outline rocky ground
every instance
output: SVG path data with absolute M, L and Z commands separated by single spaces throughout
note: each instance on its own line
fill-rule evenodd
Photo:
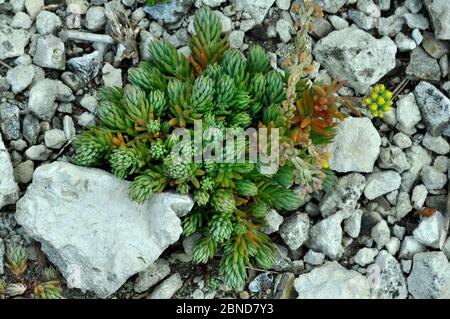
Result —
M 250 283 L 239 291 L 229 290 L 222 282 L 216 261 L 200 266 L 191 263 L 194 237 L 181 240 L 180 218 L 188 212 L 193 203 L 189 197 L 165 194 L 142 207 L 127 200 L 127 185 L 102 171 L 75 167 L 65 163 L 71 154 L 71 141 L 77 133 L 95 124 L 97 107 L 96 90 L 104 85 L 122 86 L 126 81 L 127 71 L 139 57 L 146 58 L 146 45 L 155 39 L 164 38 L 188 55 L 188 34 L 195 9 L 205 5 L 212 7 L 220 18 L 224 32 L 230 32 L 231 46 L 244 51 L 253 43 L 259 43 L 271 52 L 272 64 L 282 69 L 283 61 L 288 55 L 296 32 L 295 15 L 290 9 L 295 0 L 175 0 L 144 11 L 144 0 L 0 0 L 0 280 L 13 281 L 2 260 L 7 244 L 16 243 L 26 246 L 30 256 L 28 280 L 38 277 L 42 268 L 52 262 L 64 276 L 64 295 L 68 298 L 213 298 L 450 298 L 450 240 L 441 240 L 448 203 L 448 163 L 450 127 L 450 89 L 449 72 L 450 2 L 443 0 L 322 0 L 326 16 L 316 24 L 310 36 L 317 70 L 311 80 L 330 81 L 331 77 L 349 82 L 340 95 L 362 97 L 374 83 L 381 82 L 398 94 L 394 108 L 382 119 L 373 119 L 363 109 L 364 117 L 350 117 L 341 124 L 335 141 L 330 147 L 331 155 L 330 166 L 339 176 L 338 186 L 330 193 L 311 196 L 297 213 L 289 216 L 273 210 L 268 217 L 266 231 L 276 243 L 276 263 L 270 271 L 252 270 Z M 108 6 L 116 1 L 137 28 L 137 48 L 111 31 L 117 30 L 109 19 Z M 139 212 L 152 211 L 151 217 Z M 68 289 L 65 284 L 83 289 Z M 151 228 L 144 218 L 151 218 Z

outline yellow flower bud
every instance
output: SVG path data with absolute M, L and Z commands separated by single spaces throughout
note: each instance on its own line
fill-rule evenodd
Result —
M 376 93 L 379 93 L 380 91 L 380 87 L 381 86 L 377 85 L 375 86 L 373 91 Z
M 379 112 L 378 115 L 379 118 L 383 118 L 384 117 L 384 113 L 383 112 Z
M 363 100 L 363 104 L 366 105 L 366 106 L 371 104 L 372 102 L 373 101 L 369 98 L 367 98 Z
M 386 102 L 384 98 L 380 96 L 377 100 L 378 105 L 384 105 Z
M 384 84 L 380 84 L 379 86 L 381 91 L 385 91 L 385 89 L 386 89 Z
M 376 111 L 378 109 L 378 105 L 376 104 L 371 104 L 369 108 L 370 108 L 371 111 Z
M 393 95 L 394 94 L 390 91 L 386 91 L 384 94 L 384 97 L 387 99 L 391 99 Z
M 388 112 L 392 109 L 388 106 L 384 106 L 383 109 L 385 112 Z
M 378 98 L 378 94 L 376 92 L 372 92 L 371 95 L 372 100 L 376 100 Z
M 329 167 L 329 163 L 326 161 L 324 161 L 323 166 L 323 168 L 328 169 Z

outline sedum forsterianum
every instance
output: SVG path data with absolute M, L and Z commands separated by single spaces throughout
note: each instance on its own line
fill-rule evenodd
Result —
M 193 251 L 194 261 L 204 264 L 221 249 L 222 253 L 221 269 L 230 287 L 241 287 L 247 279 L 247 268 L 254 266 L 269 268 L 274 260 L 270 238 L 260 231 L 265 224 L 264 219 L 270 208 L 293 211 L 299 207 L 303 198 L 289 189 L 296 183 L 308 192 L 332 185 L 333 178 L 330 171 L 324 169 L 323 153 L 315 149 L 312 139 L 296 138 L 312 131 L 320 142 L 327 141 L 333 136 L 328 131 L 320 130 L 322 121 L 332 128 L 333 118 L 337 118 L 336 99 L 331 98 L 333 90 L 319 91 L 313 88 L 304 90 L 321 96 L 325 94 L 333 104 L 331 109 L 334 117 L 322 119 L 328 100 L 321 99 L 321 114 L 315 114 L 314 110 L 302 111 L 301 106 L 286 108 L 284 105 L 288 83 L 287 79 L 270 66 L 268 55 L 260 46 L 251 46 L 246 57 L 241 52 L 228 48 L 228 36 L 222 33 L 220 21 L 208 8 L 200 8 L 195 15 L 194 24 L 195 33 L 190 36 L 189 43 L 192 53 L 188 59 L 166 41 L 153 41 L 149 47 L 150 59 L 129 71 L 128 84 L 123 88 L 103 88 L 99 95 L 99 126 L 81 134 L 75 142 L 76 153 L 73 160 L 77 165 L 92 166 L 109 165 L 113 174 L 122 179 L 131 179 L 130 198 L 140 203 L 151 198 L 154 193 L 171 189 L 183 194 L 191 194 L 196 204 L 193 211 L 183 219 L 184 236 L 198 232 L 202 234 Z M 223 132 L 226 128 L 243 129 L 250 127 L 271 129 L 278 128 L 282 145 L 281 168 L 276 172 L 261 174 L 261 163 L 188 162 L 171 153 L 180 140 L 172 134 L 177 128 L 185 128 L 193 135 L 195 120 L 202 120 L 203 130 L 210 128 Z M 191 157 L 199 151 L 190 146 L 182 146 L 179 154 Z M 214 143 L 215 134 L 205 140 Z M 325 132 L 326 136 L 322 140 L 316 136 Z M 246 153 L 251 149 L 249 145 L 243 144 Z M 305 124 L 313 124 L 312 129 L 306 130 Z

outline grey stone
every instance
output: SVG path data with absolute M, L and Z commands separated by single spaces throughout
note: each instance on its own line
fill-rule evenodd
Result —
M 65 115 L 63 119 L 63 129 L 65 136 L 68 141 L 70 141 L 75 137 L 76 133 L 76 131 L 74 123 L 72 117 L 68 115 Z
M 41 36 L 37 38 L 36 47 L 36 52 L 33 61 L 33 63 L 39 66 L 46 68 L 60 70 L 64 70 L 66 62 L 65 45 L 61 39 L 51 34 L 45 36 Z
M 38 33 L 42 35 L 53 34 L 57 32 L 61 27 L 62 26 L 62 22 L 61 20 L 55 13 L 43 10 L 38 15 L 36 19 L 36 29 Z
M 450 145 L 442 136 L 434 137 L 428 133 L 426 133 L 422 142 L 423 146 L 433 152 L 440 155 L 445 155 L 449 153 L 450 151 Z
M 216 7 L 220 5 L 225 2 L 227 1 L 225 0 L 202 0 L 203 4 L 210 7 Z
M 27 114 L 24 118 L 23 123 L 23 135 L 26 140 L 31 144 L 35 144 L 37 140 L 38 136 L 40 132 L 40 127 L 38 118 L 31 114 Z
M 88 30 L 94 31 L 98 31 L 103 29 L 106 23 L 106 17 L 104 8 L 101 6 L 92 6 L 86 11 L 85 25 Z
M 364 190 L 364 195 L 370 200 L 371 200 L 388 193 L 399 189 L 401 182 L 401 176 L 397 172 L 391 171 L 383 171 L 381 172 L 373 173 L 369 175 L 366 182 L 366 186 Z
M 38 145 L 34 145 L 27 149 L 25 153 L 26 158 L 35 161 L 45 161 L 49 159 L 53 152 L 42 144 Z
M 450 265 L 445 255 L 441 252 L 429 252 L 427 253 L 420 253 L 414 256 L 413 263 L 413 267 L 411 273 L 407 279 L 409 292 L 413 295 L 415 299 L 446 299 L 450 298 Z
M 164 259 L 158 259 L 151 265 L 143 271 L 139 273 L 134 286 L 134 291 L 138 293 L 142 293 L 146 291 L 157 284 L 166 277 L 170 274 L 170 267 L 168 262 Z
M 429 20 L 425 16 L 421 14 L 406 13 L 402 16 L 405 18 L 407 24 L 410 29 L 414 29 L 425 30 L 429 28 Z
M 64 162 L 56 162 L 41 166 L 34 172 L 33 181 L 25 195 L 17 204 L 16 220 L 23 226 L 28 235 L 41 243 L 42 250 L 46 253 L 52 263 L 57 266 L 68 281 L 69 287 L 92 291 L 102 298 L 115 292 L 131 276 L 148 268 L 168 246 L 177 241 L 182 232 L 181 222 L 178 216 L 184 216 L 193 207 L 193 201 L 187 196 L 165 193 L 157 194 L 150 200 L 141 205 L 132 202 L 128 197 L 129 183 L 118 179 L 108 173 L 98 169 L 78 167 Z
M 323 217 L 327 217 L 331 215 L 337 211 L 341 209 L 347 210 L 351 210 L 355 208 L 358 201 L 362 193 L 365 186 L 365 178 L 362 174 L 354 173 L 353 174 L 349 174 L 339 179 L 337 186 L 331 191 L 327 193 L 321 201 L 319 206 L 321 213 Z
M 369 283 L 367 278 L 355 271 L 346 269 L 336 262 L 327 262 L 322 266 L 317 268 L 306 274 L 298 276 L 293 285 L 298 293 L 298 299 L 367 299 L 371 296 Z
M 395 39 L 396 44 L 400 52 L 406 52 L 414 50 L 417 46 L 417 43 L 411 38 L 405 35 L 404 33 L 400 32 L 396 34 Z
M 77 117 L 77 124 L 81 126 L 87 128 L 94 126 L 95 126 L 96 122 L 96 116 L 93 114 L 89 112 L 83 112 L 82 114 Z
M 396 145 L 402 149 L 405 149 L 411 147 L 413 144 L 411 138 L 407 135 L 401 132 L 399 132 L 393 136 L 393 141 Z
M 83 83 L 81 79 L 78 76 L 71 72 L 63 72 L 61 76 L 61 80 L 74 91 L 77 91 L 81 89 L 83 85 Z
M 400 259 L 409 259 L 407 260 L 413 259 L 414 256 L 419 253 L 424 252 L 426 251 L 426 247 L 423 245 L 417 242 L 415 238 L 412 236 L 406 236 L 403 240 L 398 257 Z
M 295 250 L 301 247 L 305 243 L 309 236 L 310 222 L 308 215 L 304 213 L 297 213 L 284 220 L 281 226 L 279 232 L 281 237 L 289 248 Z
M 436 39 L 432 34 L 428 32 L 424 32 L 423 35 L 423 40 L 422 45 L 425 51 L 431 56 L 436 59 L 439 59 L 445 55 L 449 52 L 449 46 L 446 42 L 439 40 Z
M 103 59 L 102 55 L 99 51 L 95 51 L 89 54 L 86 54 L 80 57 L 72 58 L 67 61 L 68 68 L 80 78 L 86 82 L 88 82 L 97 76 L 102 65 Z
M 3 239 L 0 238 L 0 275 L 3 275 L 4 271 L 4 266 L 3 257 L 5 253 L 5 248 L 3 243 Z
M 323 253 L 319 253 L 314 251 L 310 249 L 305 255 L 304 258 L 304 262 L 308 263 L 308 264 L 316 266 L 320 265 L 324 262 L 325 256 Z
M 450 40 L 450 3 L 445 0 L 424 0 L 425 5 L 430 15 L 432 24 L 433 24 L 434 30 L 437 38 L 443 40 Z
M 276 24 L 276 29 L 278 36 L 279 34 L 280 40 L 284 43 L 288 42 L 291 40 L 291 36 L 290 32 L 291 28 L 291 24 L 287 21 L 284 19 L 282 18 L 278 20 Z
M 12 92 L 16 94 L 21 92 L 24 90 L 32 83 L 35 71 L 34 67 L 30 65 L 20 65 L 8 70 L 6 78 L 7 82 L 11 85 Z
M 370 86 L 377 82 L 391 70 L 395 67 L 395 57 L 397 50 L 395 43 L 390 39 L 386 37 L 381 39 L 377 39 L 365 32 L 354 27 L 350 27 L 345 29 L 333 32 L 318 42 L 314 49 L 314 54 L 316 58 L 330 73 L 332 77 L 342 80 L 348 80 L 349 85 L 359 93 L 364 93 L 368 90 Z
M 400 220 L 404 218 L 413 208 L 411 204 L 410 195 L 406 192 L 400 192 L 398 198 L 396 208 L 395 206 L 396 212 L 396 216 L 397 220 Z
M 97 113 L 98 103 L 97 98 L 94 96 L 87 94 L 86 93 L 80 101 L 80 105 L 87 110 L 92 113 Z
M 156 287 L 153 291 L 147 298 L 148 299 L 169 299 L 182 287 L 183 283 L 183 281 L 178 273 L 175 273 Z
M 102 78 L 105 86 L 116 87 L 121 87 L 123 86 L 122 77 L 122 70 L 117 68 L 114 68 L 111 64 L 107 63 L 106 62 L 102 70 L 102 74 L 103 74 Z
M 381 299 L 406 299 L 408 295 L 407 284 L 406 279 L 402 271 L 400 263 L 390 254 L 387 251 L 383 250 L 378 255 L 373 266 L 378 267 L 379 269 L 379 278 L 377 284 L 374 288 L 374 298 Z
M 153 19 L 161 21 L 167 24 L 175 24 L 179 22 L 187 13 L 194 3 L 194 0 L 172 0 L 167 3 L 158 3 L 151 7 L 146 7 L 145 10 Z
M 265 226 L 260 230 L 264 233 L 269 235 L 275 232 L 276 232 L 280 229 L 280 225 L 284 223 L 283 222 L 284 218 L 279 214 L 278 214 L 276 210 L 272 209 L 271 209 L 265 218 Z
M 374 262 L 375 257 L 378 255 L 378 250 L 375 248 L 361 248 L 357 253 L 354 258 L 355 262 L 356 263 L 361 266 L 364 267 Z
M 64 131 L 63 131 L 59 129 L 52 129 L 47 131 L 46 131 L 44 135 L 45 144 L 48 148 L 55 149 L 60 149 L 67 141 L 66 135 L 65 135 Z
M 402 30 L 405 23 L 405 19 L 402 17 L 395 15 L 393 15 L 386 18 L 383 18 L 383 17 L 379 19 L 379 23 L 378 32 L 383 36 L 388 36 L 393 37 L 397 35 Z
M 231 48 L 235 48 L 238 49 L 243 45 L 244 41 L 245 31 L 235 30 L 231 32 L 229 36 L 230 46 Z
M 328 18 L 333 27 L 337 30 L 339 30 L 347 28 L 349 25 L 348 21 L 344 19 L 337 15 L 329 15 Z
M 423 37 L 420 31 L 421 30 L 415 29 L 414 29 L 411 34 L 412 37 L 418 46 L 419 45 L 422 43 L 423 39 Z
M 46 79 L 41 81 L 32 87 L 30 91 L 28 103 L 28 109 L 41 119 L 47 121 L 51 120 L 54 115 L 57 108 L 56 100 L 58 91 L 57 83 L 52 80 Z
M 33 176 L 34 170 L 34 162 L 30 160 L 26 160 L 26 161 L 21 163 L 14 168 L 14 174 L 16 181 L 20 184 L 26 184 L 30 182 L 31 182 Z
M 376 243 L 378 249 L 381 249 L 389 242 L 390 238 L 390 230 L 386 222 L 386 221 L 383 220 L 373 227 L 371 231 L 371 235 L 373 239 Z
M 38 14 L 41 10 L 45 3 L 44 4 L 44 0 L 26 0 L 25 3 L 25 8 L 28 13 L 31 17 L 33 19 L 35 19 Z
M 0 174 L 1 178 L 0 189 L 0 209 L 5 206 L 15 204 L 19 197 L 19 189 L 14 177 L 13 167 L 12 165 L 10 156 L 3 142 L 1 134 L 0 135 Z
M 25 48 L 28 44 L 32 35 L 29 31 L 21 29 L 15 29 L 7 25 L 0 22 L 0 39 L 3 39 L 0 43 L 0 59 L 6 59 L 20 56 L 25 53 Z M 5 18 L 1 15 L 1 19 Z
M 390 146 L 386 148 L 381 148 L 378 166 L 384 169 L 392 169 L 399 173 L 403 172 L 411 168 L 410 162 L 409 164 L 406 154 L 402 150 L 402 149 L 396 146 Z
M 395 237 L 401 240 L 404 238 L 404 237 L 406 233 L 406 228 L 398 225 L 396 223 L 393 228 L 393 233 Z
M 450 119 L 450 100 L 434 86 L 428 82 L 422 81 L 416 87 L 414 92 L 417 103 L 421 111 L 422 117 L 429 133 L 434 136 L 439 136 L 445 129 Z
M 397 103 L 397 113 L 398 129 L 404 133 L 410 135 L 416 132 L 415 126 L 419 123 L 422 118 L 420 115 L 420 110 L 413 93 L 411 93 L 399 99 Z
M 243 11 L 243 13 L 251 16 L 255 20 L 256 24 L 261 24 L 268 12 L 270 7 L 275 3 L 275 0 L 237 0 L 235 3 L 237 11 Z
M 439 171 L 435 168 L 431 166 L 427 166 L 423 168 L 421 172 L 421 176 L 422 180 L 428 191 L 438 190 L 443 188 L 447 182 L 447 175 Z
M 415 145 L 406 151 L 406 154 L 408 161 L 411 165 L 411 167 L 409 171 L 402 173 L 402 181 L 401 190 L 404 191 L 409 192 L 414 184 L 418 178 L 423 167 L 431 164 L 432 160 L 431 157 L 426 149 L 419 145 Z
M 439 64 L 437 60 L 429 56 L 421 47 L 418 47 L 412 51 L 411 55 L 410 62 L 406 70 L 406 74 L 413 79 L 435 81 L 439 81 L 441 77 L 441 72 Z
M 361 172 L 368 173 L 373 171 L 374 164 L 379 155 L 380 151 L 381 139 L 379 134 L 373 125 L 369 118 L 359 118 L 349 117 L 338 125 L 336 137 L 329 147 L 331 153 L 331 157 L 329 161 L 330 168 L 338 172 Z M 364 145 L 364 150 L 359 146 Z
M 15 140 L 21 138 L 20 129 L 20 123 L 19 119 L 20 115 L 20 109 L 15 105 L 6 102 L 0 105 L 0 126 L 1 132 L 5 135 L 7 139 L 11 139 Z
M 14 16 L 11 22 L 11 26 L 15 28 L 28 29 L 30 29 L 33 23 L 31 17 L 27 14 L 23 12 L 17 12 Z
M 436 157 L 433 167 L 437 169 L 439 171 L 445 173 L 447 173 L 449 169 L 449 158 L 445 156 L 440 156 Z
M 309 234 L 309 239 L 307 242 L 307 246 L 315 251 L 324 253 L 329 259 L 333 260 L 337 259 L 342 252 L 342 244 L 343 232 L 341 226 L 342 221 L 350 216 L 350 213 L 341 211 L 329 217 L 320 221 L 311 228 Z
M 439 248 L 439 244 L 441 232 L 444 224 L 444 216 L 439 212 L 435 212 L 432 216 L 427 218 L 423 218 L 420 222 L 418 227 L 413 231 L 413 235 L 417 242 L 426 246 L 433 248 Z
M 389 242 L 385 245 L 387 251 L 393 256 L 395 256 L 399 250 L 401 246 L 401 244 L 400 240 L 396 237 L 391 237 Z
M 357 10 L 349 9 L 348 14 L 349 19 L 353 21 L 360 29 L 368 31 L 374 28 L 378 25 L 379 20 L 377 17 L 369 16 L 362 12 Z
M 428 194 L 427 188 L 423 185 L 417 185 L 414 189 L 412 194 L 412 198 L 413 207 L 418 210 L 422 208 L 423 208 L 426 198 Z
M 413 13 L 417 13 L 420 12 L 423 6 L 423 1 L 421 0 L 405 0 L 404 5 L 409 11 Z
M 356 209 L 358 210 L 353 210 L 350 215 L 350 217 L 345 220 L 344 221 L 344 231 L 352 238 L 358 238 L 359 235 L 361 230 L 361 224 L 363 212 L 362 210 Z
M 291 0 L 276 0 L 276 4 L 279 9 L 284 10 L 289 10 L 291 4 Z

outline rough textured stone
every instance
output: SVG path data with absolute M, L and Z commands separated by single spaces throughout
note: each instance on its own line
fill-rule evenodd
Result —
M 47 121 L 51 120 L 54 115 L 57 108 L 57 104 L 55 102 L 57 97 L 58 89 L 55 81 L 47 79 L 39 82 L 31 88 L 29 96 L 28 105 L 29 110 L 35 114 L 39 118 Z
M 368 176 L 365 189 L 363 194 L 370 200 L 371 200 L 388 193 L 399 189 L 401 182 L 401 176 L 397 172 L 391 171 L 383 171 L 381 172 L 374 173 Z
M 415 133 L 416 131 L 415 127 L 421 120 L 420 110 L 417 104 L 413 92 L 399 99 L 397 103 L 397 107 L 396 112 L 397 116 L 398 124 L 397 128 L 404 133 L 410 135 Z
M 0 104 L 0 127 L 1 131 L 6 137 L 6 139 L 15 140 L 20 138 L 20 123 L 19 119 L 20 115 L 20 109 L 15 105 L 5 102 L 7 103 Z
M 12 28 L 5 22 L 9 21 L 5 16 L 1 15 L 0 16 L 0 59 L 4 59 L 21 56 L 25 53 L 25 48 L 28 44 L 32 35 L 29 31 L 21 29 L 16 29 Z M 1 20 L 5 19 L 3 22 Z
M 334 78 L 349 81 L 349 85 L 359 93 L 365 93 L 371 85 L 378 82 L 382 77 L 395 67 L 395 59 L 397 48 L 394 42 L 390 39 L 386 37 L 378 40 L 366 32 L 354 27 L 350 27 L 345 29 L 333 32 L 318 42 L 314 49 L 314 54 L 316 58 L 330 73 Z
M 134 292 L 141 293 L 149 289 L 158 283 L 170 274 L 170 267 L 168 262 L 164 259 L 157 259 L 153 264 L 143 271 L 139 273 L 134 286 Z
M 269 235 L 273 233 L 278 231 L 280 227 L 283 223 L 284 218 L 275 210 L 271 209 L 265 218 L 265 222 L 266 226 L 261 229 L 262 232 Z
M 406 299 L 408 293 L 406 279 L 402 271 L 400 263 L 389 253 L 383 249 L 376 258 L 374 266 L 379 268 L 379 278 L 375 286 L 374 293 L 374 298 L 381 299 Z
M 6 79 L 11 86 L 12 91 L 16 94 L 21 92 L 24 90 L 32 83 L 35 72 L 34 66 L 30 65 L 21 65 L 9 70 L 7 73 Z
M 270 7 L 275 3 L 275 0 L 236 0 L 236 10 L 245 12 L 249 15 L 255 20 L 256 24 L 261 24 L 268 12 Z
M 415 238 L 411 236 L 406 236 L 403 241 L 400 249 L 399 256 L 397 256 L 401 259 L 411 259 L 417 254 L 426 251 L 426 247 L 423 245 L 417 242 Z
M 337 259 L 342 252 L 342 244 L 343 233 L 341 225 L 343 220 L 350 216 L 349 212 L 340 211 L 329 217 L 320 221 L 311 228 L 309 234 L 309 239 L 307 243 L 307 246 L 315 251 L 324 253 L 327 257 L 333 260 Z
M 339 124 L 336 136 L 332 144 L 330 144 L 329 149 L 332 155 L 329 161 L 330 168 L 338 172 L 360 172 L 369 173 L 373 171 L 374 164 L 380 153 L 381 138 L 374 126 L 369 118 L 359 118 L 349 117 Z
M 431 216 L 432 217 L 424 218 L 423 217 L 418 226 L 413 232 L 413 236 L 419 243 L 429 247 L 435 248 L 439 248 L 439 244 L 441 232 L 444 224 L 444 216 L 439 212 L 437 212 Z
M 102 65 L 103 55 L 99 51 L 95 51 L 91 53 L 84 55 L 80 57 L 72 58 L 67 62 L 68 68 L 73 72 L 81 79 L 87 82 L 97 76 Z
M 178 217 L 187 214 L 194 204 L 188 196 L 164 193 L 155 195 L 153 199 L 141 205 L 132 202 L 128 196 L 129 182 L 118 180 L 110 174 L 98 169 L 78 167 L 64 162 L 56 162 L 39 167 L 35 172 L 33 181 L 24 197 L 17 204 L 16 219 L 30 236 L 41 243 L 42 249 L 66 278 L 70 287 L 93 291 L 102 298 L 113 293 L 132 275 L 148 268 L 168 246 L 177 241 L 182 232 L 181 223 Z
M 280 235 L 284 241 L 290 249 L 295 250 L 301 247 L 309 237 L 310 221 L 308 215 L 304 213 L 296 213 L 296 214 L 287 218 L 281 226 L 279 231 Z
M 429 252 L 427 253 L 420 253 L 414 256 L 413 263 L 413 267 L 410 275 L 407 280 L 409 292 L 417 299 L 437 299 L 441 298 L 446 299 L 450 298 L 450 264 L 443 252 Z
M 353 210 L 356 206 L 365 186 L 366 181 L 364 176 L 357 173 L 352 173 L 354 174 L 349 174 L 340 178 L 336 187 L 331 191 L 327 193 L 321 201 L 319 207 L 321 213 L 323 217 L 327 217 L 331 215 L 337 211 L 341 209 L 348 210 Z
M 306 274 L 299 276 L 294 283 L 295 288 L 298 293 L 298 299 L 368 299 L 371 295 L 368 279 L 355 271 L 346 269 L 336 262 L 328 262 L 322 266 L 317 268 Z
M 364 267 L 369 264 L 373 263 L 375 258 L 378 254 L 378 250 L 375 248 L 365 248 L 367 247 L 360 249 L 354 258 L 355 262 L 356 263 L 361 266 Z
M 191 7 L 194 4 L 194 0 L 172 0 L 167 3 L 158 3 L 155 5 L 150 7 L 146 7 L 145 10 L 153 19 L 162 21 L 167 24 L 174 24 L 180 21 L 187 13 Z
M 64 70 L 66 62 L 65 47 L 63 41 L 59 38 L 55 36 L 50 34 L 51 35 L 42 36 L 37 39 L 36 52 L 33 61 L 36 65 L 46 68 L 54 69 L 59 70 Z
M 155 288 L 151 294 L 146 298 L 149 299 L 169 299 L 182 287 L 183 283 L 181 276 L 177 273 L 175 273 Z
M 434 86 L 428 82 L 422 81 L 415 87 L 414 93 L 416 100 L 429 133 L 433 136 L 439 136 L 446 128 L 450 119 L 450 100 Z
M 410 62 L 406 70 L 406 74 L 410 77 L 414 79 L 422 80 L 439 81 L 441 76 L 441 72 L 438 61 L 427 54 L 421 47 L 418 47 L 412 51 Z
M 14 177 L 13 167 L 12 165 L 10 156 L 3 142 L 2 137 L 0 132 L 0 209 L 7 205 L 15 204 L 19 197 L 19 189 Z
M 431 19 L 435 32 L 437 38 L 444 40 L 450 40 L 450 3 L 446 0 L 423 0 L 426 6 L 430 15 Z

